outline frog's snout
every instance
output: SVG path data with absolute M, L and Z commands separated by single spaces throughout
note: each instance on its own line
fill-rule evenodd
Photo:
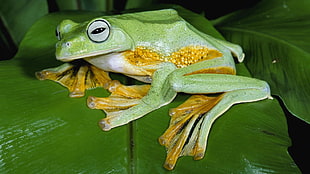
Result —
M 67 62 L 72 60 L 72 58 L 71 58 L 73 54 L 72 54 L 70 50 L 71 50 L 72 44 L 70 41 L 66 41 L 68 42 L 64 42 L 60 43 L 61 42 L 56 43 L 56 59 L 62 61 Z
M 56 43 L 56 49 L 69 49 L 71 46 L 72 45 L 70 41 L 68 41 L 66 42 L 61 43 L 61 42 Z

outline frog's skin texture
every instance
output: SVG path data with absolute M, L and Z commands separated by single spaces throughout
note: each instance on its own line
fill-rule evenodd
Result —
M 269 86 L 266 82 L 257 79 L 235 75 L 236 73 L 234 61 L 232 56 L 236 57 L 239 62 L 243 61 L 244 55 L 240 46 L 213 38 L 199 31 L 184 20 L 172 9 L 153 11 L 101 17 L 82 23 L 76 23 L 70 20 L 64 20 L 57 28 L 57 36 L 59 40 L 56 46 L 56 58 L 61 61 L 68 62 L 61 66 L 41 71 L 36 74 L 40 80 L 48 79 L 53 80 L 65 86 L 69 89 L 71 97 L 82 97 L 86 89 L 97 87 L 102 87 L 110 91 L 111 95 L 105 98 L 89 97 L 87 102 L 89 107 L 93 109 L 101 109 L 105 111 L 107 116 L 99 122 L 101 129 L 107 131 L 112 128 L 126 124 L 131 121 L 139 118 L 173 101 L 179 91 L 190 94 L 195 94 L 177 108 L 172 109 L 170 113 L 171 117 L 170 125 L 164 134 L 159 139 L 159 143 L 167 147 L 167 157 L 164 167 L 171 171 L 174 167 L 179 156 L 187 155 L 192 156 L 196 159 L 201 159 L 205 154 L 209 132 L 214 121 L 234 104 L 238 103 L 251 102 L 271 98 Z M 152 84 L 126 86 L 115 80 L 110 79 L 108 72 L 120 73 L 144 82 Z M 81 66 L 76 60 L 81 60 L 89 62 Z

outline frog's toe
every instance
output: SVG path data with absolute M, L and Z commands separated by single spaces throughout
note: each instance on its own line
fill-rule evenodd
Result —
M 72 98 L 75 98 L 82 97 L 86 94 L 85 93 L 84 91 L 72 91 L 74 92 L 70 92 L 69 96 Z
M 122 97 L 117 96 L 103 97 L 105 98 L 91 96 L 89 98 L 88 96 L 87 104 L 89 108 L 94 109 L 99 109 L 103 110 L 107 113 L 108 113 L 121 110 L 125 110 L 138 104 L 139 104 L 140 99 L 130 99 Z
M 51 71 L 45 70 L 38 72 L 35 73 L 36 78 L 40 80 L 44 80 L 49 78 L 48 77 L 50 76 L 51 73 L 52 75 Z
M 168 170 L 173 170 L 173 169 L 175 165 L 175 163 L 174 162 L 166 161 L 164 165 L 164 167 Z
M 104 119 L 103 119 L 99 121 L 98 124 L 100 128 L 104 131 L 109 131 L 111 128 L 110 124 Z
M 96 98 L 92 96 L 90 96 L 89 98 L 88 96 L 87 103 L 88 107 L 91 109 L 96 109 L 96 101 L 95 103 L 96 99 Z

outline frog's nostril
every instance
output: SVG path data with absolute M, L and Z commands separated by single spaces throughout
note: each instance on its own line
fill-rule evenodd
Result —
M 70 42 L 66 42 L 65 45 L 66 47 L 70 47 L 71 45 L 71 43 Z
M 66 48 L 71 47 L 71 42 L 66 42 L 62 43 L 62 48 Z

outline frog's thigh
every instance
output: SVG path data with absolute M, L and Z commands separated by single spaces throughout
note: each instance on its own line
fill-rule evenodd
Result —
M 241 76 L 232 75 L 224 74 L 192 74 L 194 75 L 180 76 L 170 76 L 170 83 L 172 87 L 175 91 L 193 94 L 197 93 L 199 94 L 218 93 L 239 90 L 252 90 L 257 93 L 258 96 L 265 96 L 270 95 L 270 90 L 268 84 L 265 82 L 257 79 Z

